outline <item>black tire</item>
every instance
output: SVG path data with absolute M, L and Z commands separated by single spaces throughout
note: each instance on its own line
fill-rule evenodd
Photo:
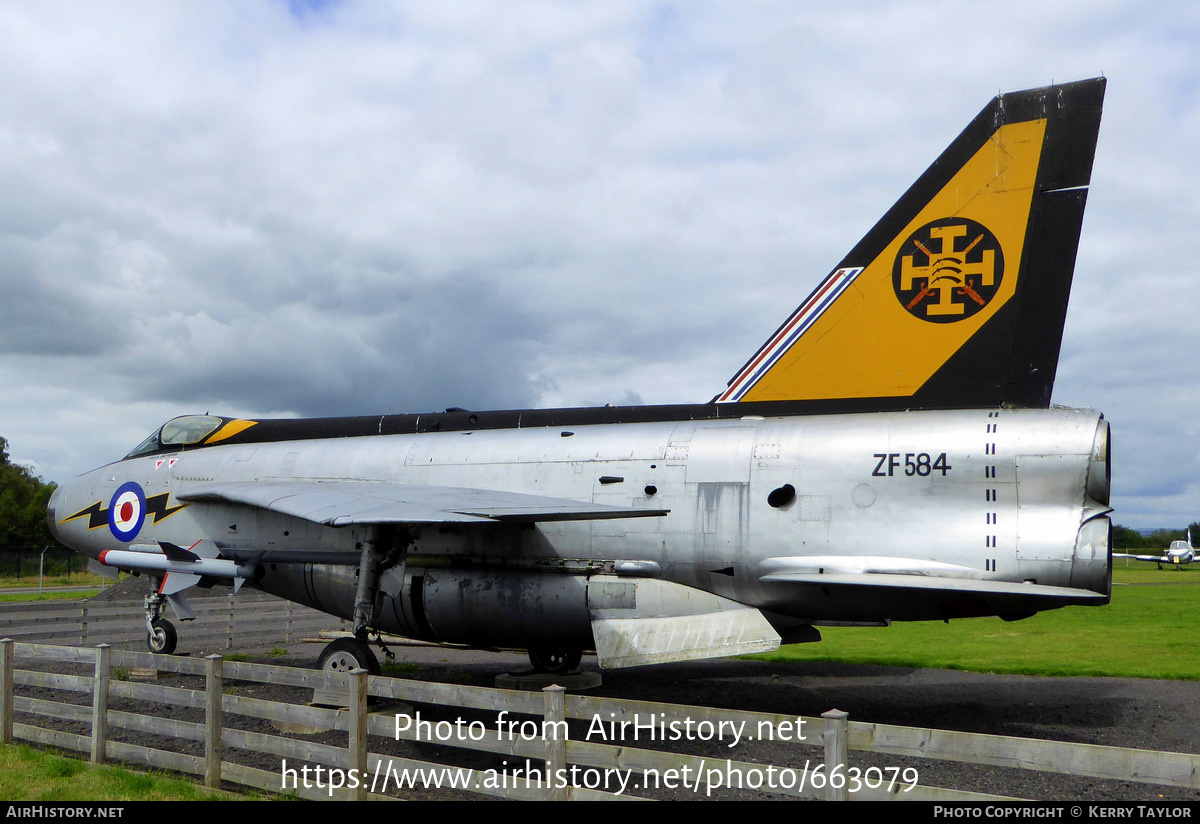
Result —
M 325 647 L 320 656 L 317 667 L 323 671 L 336 672 L 348 672 L 353 669 L 365 669 L 370 675 L 380 675 L 381 669 L 377 657 L 366 643 L 354 638 L 342 638 L 334 641 Z
M 174 652 L 177 646 L 177 632 L 172 623 L 164 619 L 157 619 L 152 622 L 152 631 L 148 633 L 147 642 L 148 648 L 152 653 L 169 655 Z
M 563 649 L 533 648 L 528 651 L 530 663 L 536 671 L 565 674 L 579 667 L 583 653 L 581 649 Z

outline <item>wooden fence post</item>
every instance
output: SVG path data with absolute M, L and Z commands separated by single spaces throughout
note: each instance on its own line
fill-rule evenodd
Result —
M 348 747 L 349 751 L 349 766 L 358 777 L 358 785 L 352 789 L 352 800 L 367 800 L 370 791 L 365 780 L 369 774 L 367 754 L 368 724 L 368 671 L 361 669 L 354 669 L 349 672 L 350 723 Z
M 564 801 L 569 799 L 569 787 L 557 785 L 561 782 L 555 781 L 556 771 L 565 770 L 565 737 L 559 737 L 559 731 L 565 727 L 565 688 L 555 684 L 543 688 L 544 704 L 543 741 L 545 748 L 545 764 L 547 784 L 547 800 Z M 556 775 L 565 775 L 559 771 Z
M 205 731 L 204 753 L 205 757 L 205 786 L 216 789 L 220 789 L 222 768 L 223 692 L 223 657 L 216 654 L 206 656 L 205 688 L 206 692 Z
M 848 758 L 848 712 L 833 709 L 822 714 L 824 720 L 823 739 L 825 755 L 826 800 L 837 801 L 847 801 L 846 774 Z
M 233 649 L 234 615 L 234 598 L 232 594 L 228 596 L 227 625 L 227 630 L 226 649 Z
M 80 623 L 79 627 L 80 631 L 80 646 L 87 645 L 88 627 L 88 602 L 85 600 L 81 602 Z
M 14 643 L 12 639 L 6 638 L 0 640 L 0 742 L 7 744 L 12 743 L 13 739 L 14 669 Z
M 101 644 L 96 647 L 95 654 L 92 703 L 92 722 L 90 760 L 94 763 L 104 763 L 106 759 L 107 727 L 107 716 L 109 689 L 111 674 L 111 645 Z

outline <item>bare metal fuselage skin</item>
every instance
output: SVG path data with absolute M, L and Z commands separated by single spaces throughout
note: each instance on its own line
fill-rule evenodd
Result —
M 188 491 L 212 482 L 353 482 L 501 490 L 668 513 L 654 517 L 475 524 L 407 524 L 382 577 L 375 613 L 377 628 L 413 637 L 482 645 L 592 647 L 598 582 L 657 578 L 759 609 L 787 641 L 790 631 L 824 623 L 866 624 L 988 615 L 1017 618 L 1067 604 L 1107 604 L 1110 587 L 1108 501 L 1108 424 L 1091 409 L 894 412 L 458 431 L 217 445 L 125 460 L 100 468 L 57 490 L 49 519 L 60 541 L 96 559 L 109 550 L 160 554 L 159 541 L 187 547 L 208 538 L 262 589 L 346 618 L 354 609 L 357 568 L 352 562 L 324 563 L 335 556 L 354 560 L 370 526 L 327 526 L 260 507 L 187 499 Z M 98 518 L 65 517 L 106 501 L 133 480 L 152 504 L 137 534 L 122 542 Z

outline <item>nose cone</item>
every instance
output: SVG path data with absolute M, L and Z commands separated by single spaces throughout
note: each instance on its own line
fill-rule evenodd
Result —
M 58 542 L 65 546 L 88 555 L 93 555 L 98 542 L 105 538 L 97 527 L 103 525 L 101 480 L 106 477 L 104 473 L 95 471 L 57 487 L 48 501 L 46 514 L 48 527 L 51 533 Z

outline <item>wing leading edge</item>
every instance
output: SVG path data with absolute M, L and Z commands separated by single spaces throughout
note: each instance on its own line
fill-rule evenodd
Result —
M 623 508 L 602 504 L 495 490 L 353 481 L 315 481 L 260 481 L 205 483 L 178 495 L 179 500 L 193 502 L 222 502 L 257 507 L 333 527 L 361 524 L 409 523 L 413 524 L 488 523 L 511 521 L 553 521 L 590 520 L 664 516 L 669 510 Z

